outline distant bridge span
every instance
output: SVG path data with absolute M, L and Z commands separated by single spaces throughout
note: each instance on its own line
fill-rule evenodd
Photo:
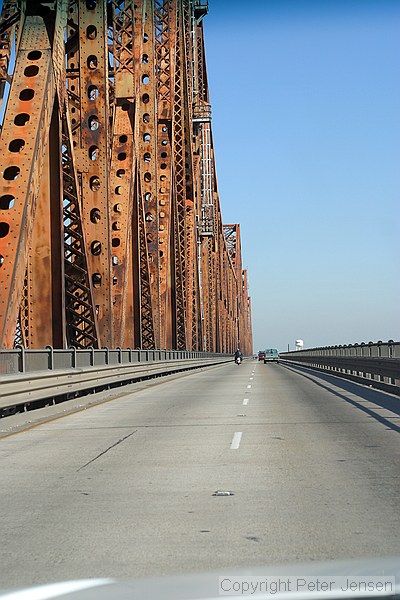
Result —
M 0 23 L 0 97 L 7 102 L 2 122 L 0 164 L 0 348 L 9 349 L 20 343 L 26 348 L 107 347 L 161 348 L 230 353 L 239 344 L 246 355 L 252 352 L 251 311 L 246 272 L 242 267 L 239 225 L 223 225 L 216 175 L 202 21 L 207 11 L 207 2 L 196 0 L 57 0 L 45 1 L 4 0 Z

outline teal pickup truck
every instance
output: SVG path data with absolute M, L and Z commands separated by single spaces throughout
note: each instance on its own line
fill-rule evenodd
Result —
M 269 362 L 279 362 L 279 354 L 277 349 L 266 349 L 264 352 L 264 364 L 268 363 Z

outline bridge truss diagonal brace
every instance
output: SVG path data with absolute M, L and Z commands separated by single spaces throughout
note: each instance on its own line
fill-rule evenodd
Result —
M 48 143 L 55 93 L 55 81 L 53 72 L 51 48 L 45 24 L 42 18 L 37 16 L 28 16 L 25 20 L 19 52 L 16 61 L 10 96 L 5 115 L 2 133 L 2 145 L 3 151 L 0 157 L 0 172 L 2 176 L 0 182 L 0 283 L 2 291 L 0 303 L 0 347 L 12 347 L 24 283 L 29 248 L 35 218 L 45 154 Z

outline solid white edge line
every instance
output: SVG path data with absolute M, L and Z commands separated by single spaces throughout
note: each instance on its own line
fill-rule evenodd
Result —
M 245 398 L 243 401 L 243 405 L 247 405 L 248 403 L 248 398 Z
M 49 600 L 70 593 L 108 584 L 114 583 L 114 579 L 103 579 L 79 580 L 62 582 L 44 585 L 8 593 L 1 595 L 1 600 Z
M 242 432 L 235 432 L 231 443 L 230 449 L 238 449 L 240 445 L 242 434 Z

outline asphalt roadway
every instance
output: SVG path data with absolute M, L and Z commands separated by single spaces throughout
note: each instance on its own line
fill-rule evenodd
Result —
M 46 421 L 0 437 L 0 587 L 91 577 L 131 578 L 205 571 L 291 562 L 400 555 L 400 399 L 388 394 L 305 369 L 263 364 L 248 360 L 238 367 L 233 363 L 138 386 L 132 385 L 100 396 L 105 402 L 61 417 L 47 408 L 37 412 Z M 3 428 L 11 417 L 0 420 Z

